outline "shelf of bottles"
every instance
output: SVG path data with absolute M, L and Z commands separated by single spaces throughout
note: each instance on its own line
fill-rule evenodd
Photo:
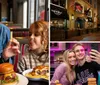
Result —
M 28 37 L 29 35 L 29 29 L 10 29 L 11 32 L 13 32 L 13 37 Z

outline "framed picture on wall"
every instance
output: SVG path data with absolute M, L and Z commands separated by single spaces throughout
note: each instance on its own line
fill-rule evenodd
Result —
M 75 11 L 81 13 L 82 13 L 83 9 L 83 7 L 80 3 L 76 2 L 75 3 Z

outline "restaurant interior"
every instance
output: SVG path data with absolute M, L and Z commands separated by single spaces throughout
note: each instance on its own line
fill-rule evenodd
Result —
M 26 54 L 25 53 L 26 48 L 28 43 L 29 32 L 29 28 L 31 24 L 32 23 L 36 21 L 41 20 L 49 21 L 49 3 L 48 5 L 49 1 L 47 0 L 0 0 L 0 23 L 1 23 L 7 26 L 10 30 L 12 34 L 12 37 L 17 39 L 18 40 L 20 44 L 20 48 L 21 54 L 18 54 L 14 57 L 12 57 L 13 62 L 14 66 L 14 70 L 16 73 L 17 69 L 17 64 L 20 58 L 19 56 L 22 55 Z M 30 83 L 27 85 L 35 85 L 37 83 L 37 85 L 40 85 L 40 82 L 36 83 L 38 82 L 33 81 L 35 82 L 34 84 Z M 49 83 L 47 82 L 45 83 L 42 84 L 45 85 Z

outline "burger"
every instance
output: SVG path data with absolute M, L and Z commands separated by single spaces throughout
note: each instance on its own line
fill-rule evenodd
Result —
M 34 68 L 33 69 L 32 73 L 31 73 L 33 76 L 36 75 L 48 76 L 49 71 L 49 67 L 48 66 L 44 66 L 40 65 L 41 66 L 38 66 Z
M 31 70 L 31 71 L 25 74 L 26 77 L 30 79 L 30 78 L 32 79 L 36 78 L 34 79 L 39 79 L 37 78 L 41 79 L 39 78 L 47 80 L 49 79 L 49 66 L 40 65 L 35 67 Z
M 13 69 L 13 65 L 9 63 L 2 63 L 4 64 L 0 64 L 0 85 L 16 85 L 18 82 L 18 77 L 14 71 Z

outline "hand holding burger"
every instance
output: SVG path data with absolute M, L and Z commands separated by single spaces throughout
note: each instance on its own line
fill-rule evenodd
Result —
M 0 64 L 0 82 L 1 80 L 0 85 L 16 85 L 18 82 L 18 77 L 14 71 L 13 69 L 13 65 L 9 63 L 2 63 L 4 64 Z

